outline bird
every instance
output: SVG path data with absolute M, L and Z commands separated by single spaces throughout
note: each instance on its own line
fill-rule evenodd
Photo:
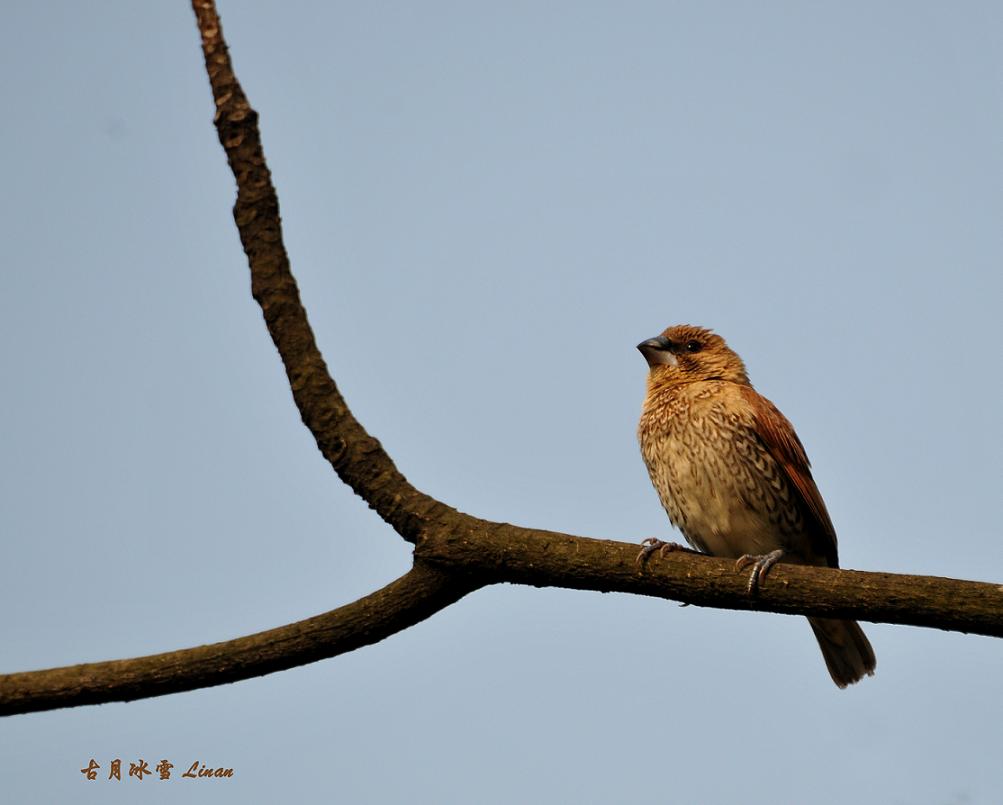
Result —
M 757 593 L 774 564 L 781 562 L 839 568 L 835 529 L 811 473 L 809 459 L 793 427 L 777 407 L 753 388 L 741 357 L 714 331 L 693 325 L 675 325 L 636 346 L 649 366 L 638 436 L 642 456 L 653 485 L 670 520 L 694 550 L 705 554 L 735 559 L 737 568 L 752 567 L 748 584 L 750 594 Z M 850 620 L 808 617 L 833 682 L 842 689 L 873 673 L 877 662 L 872 648 L 860 625 Z M 663 552 L 683 547 L 651 538 L 643 542 L 638 561 L 644 562 L 655 549 Z

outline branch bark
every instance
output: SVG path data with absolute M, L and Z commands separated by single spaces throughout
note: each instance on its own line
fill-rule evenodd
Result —
M 282 360 L 301 418 L 338 475 L 406 540 L 415 544 L 415 566 L 408 574 L 380 591 L 326 614 L 280 628 L 226 642 L 145 657 L 0 676 L 0 715 L 155 696 L 226 683 L 285 669 L 353 650 L 409 627 L 483 585 L 500 582 L 650 595 L 705 606 L 860 619 L 1003 636 L 1003 587 L 997 584 L 778 564 L 756 597 L 746 594 L 746 578 L 727 560 L 676 552 L 638 567 L 636 544 L 598 540 L 486 521 L 460 512 L 416 489 L 406 480 L 380 445 L 351 414 L 319 352 L 283 245 L 278 201 L 261 145 L 256 116 L 234 74 L 213 1 L 192 0 L 216 108 L 215 126 L 238 186 L 234 215 L 251 271 L 252 290 Z
M 224 642 L 136 658 L 76 665 L 53 669 L 0 676 L 0 715 L 34 712 L 81 705 L 133 700 L 208 687 L 259 676 L 332 657 L 374 643 L 421 621 L 458 600 L 478 585 L 470 580 L 418 562 L 407 574 L 372 594 L 330 612 L 278 628 Z
M 636 562 L 639 545 L 489 523 L 493 527 L 470 538 L 456 532 L 431 534 L 420 541 L 414 556 L 437 567 L 476 574 L 485 581 L 648 595 L 700 606 L 851 619 L 936 628 L 1003 638 L 1003 585 L 939 577 L 857 571 L 779 563 L 754 597 L 747 592 L 748 571 L 737 571 L 734 560 L 683 552 L 668 553 L 663 559 L 654 554 L 642 568 Z
M 214 123 L 238 187 L 234 216 L 251 272 L 252 295 L 261 307 L 268 330 L 283 362 L 294 399 L 303 421 L 313 435 L 322 454 L 330 462 L 337 474 L 405 539 L 414 542 L 424 523 L 452 510 L 444 504 L 415 489 L 398 470 L 378 441 L 368 434 L 352 414 L 327 369 L 302 304 L 283 241 L 278 199 L 265 159 L 257 122 L 258 118 L 235 75 L 213 0 L 192 0 L 201 39 L 205 64 L 216 108 Z

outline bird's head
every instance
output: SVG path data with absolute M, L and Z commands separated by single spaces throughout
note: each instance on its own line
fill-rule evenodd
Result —
M 649 390 L 699 381 L 722 380 L 748 385 L 749 381 L 744 364 L 739 356 L 729 348 L 723 338 L 707 329 L 691 325 L 676 325 L 668 328 L 660 335 L 642 342 L 637 347 L 645 358 L 650 368 L 648 379 Z

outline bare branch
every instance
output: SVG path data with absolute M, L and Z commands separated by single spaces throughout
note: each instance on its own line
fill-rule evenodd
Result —
M 672 553 L 637 566 L 638 545 L 600 540 L 488 522 L 457 514 L 467 525 L 480 523 L 481 529 L 424 537 L 416 548 L 416 567 L 394 583 L 356 602 L 305 621 L 223 643 L 145 657 L 0 676 L 0 715 L 151 697 L 232 682 L 325 659 L 373 643 L 412 626 L 481 586 L 498 582 L 646 595 L 711 607 L 837 617 L 938 628 L 999 637 L 1003 636 L 1003 585 L 941 578 L 778 564 L 755 598 L 746 593 L 747 573 L 736 572 L 734 561 L 685 553 Z
M 86 664 L 0 676 L 0 715 L 35 712 L 73 706 L 140 699 L 234 682 L 314 662 L 376 643 L 388 636 L 408 628 L 457 601 L 478 586 L 475 582 L 416 562 L 412 570 L 389 585 L 353 603 L 302 621 L 229 641 L 143 657 Z
M 459 512 L 413 488 L 375 439 L 354 418 L 328 372 L 303 309 L 282 241 L 278 202 L 264 158 L 255 114 L 235 77 L 212 0 L 193 0 L 217 111 L 214 122 L 238 186 L 234 215 L 251 269 L 253 292 L 284 364 L 300 415 L 338 475 L 406 539 L 415 543 L 415 568 L 397 582 L 352 604 L 302 622 L 223 643 L 145 657 L 0 676 L 0 715 L 111 701 L 125 701 L 226 683 L 315 661 L 368 645 L 414 624 L 482 585 L 501 582 L 651 595 L 706 606 L 861 619 L 1003 636 L 1003 586 L 938 578 L 778 565 L 755 598 L 746 593 L 746 577 L 728 560 L 677 553 L 636 566 L 638 546 L 489 522 Z
M 928 627 L 1003 638 L 1003 585 L 937 577 L 855 571 L 779 563 L 755 597 L 747 593 L 748 572 L 736 571 L 735 561 L 679 551 L 650 558 L 641 569 L 635 561 L 640 549 L 634 544 L 593 539 L 502 524 L 486 523 L 480 533 L 430 534 L 419 542 L 414 555 L 422 560 L 446 568 L 478 574 L 484 581 L 649 595 L 702 606 L 843 618 Z
M 327 369 L 303 307 L 282 238 L 278 199 L 263 153 L 257 119 L 235 75 L 213 0 L 193 0 L 206 66 L 216 106 L 215 125 L 238 187 L 234 216 L 251 270 L 252 294 L 262 309 L 267 327 L 281 356 L 295 401 L 303 421 L 337 474 L 405 539 L 413 542 L 424 523 L 450 508 L 415 489 L 397 469 L 382 447 L 352 415 Z

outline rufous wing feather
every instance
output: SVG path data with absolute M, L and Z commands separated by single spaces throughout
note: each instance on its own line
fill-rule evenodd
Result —
M 782 468 L 800 497 L 814 553 L 825 558 L 829 567 L 838 567 L 837 541 L 835 531 L 823 500 L 813 479 L 807 454 L 792 425 L 773 403 L 759 394 L 749 385 L 740 390 L 753 412 L 757 434 L 772 456 Z

